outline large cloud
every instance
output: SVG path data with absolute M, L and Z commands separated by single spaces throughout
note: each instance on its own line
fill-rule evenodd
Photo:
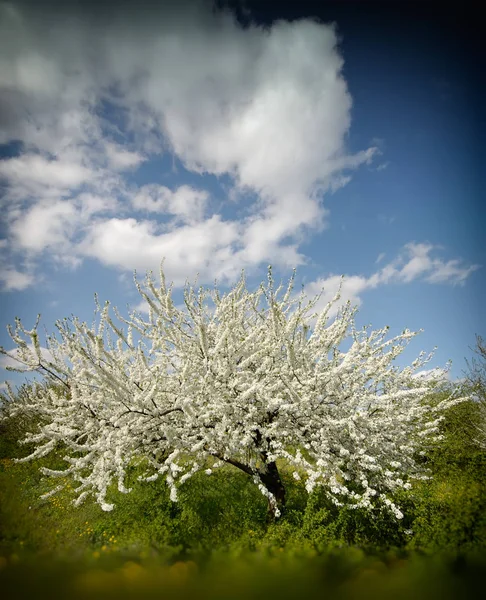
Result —
M 220 217 L 216 215 L 193 226 L 182 226 L 165 233 L 151 221 L 138 221 L 134 218 L 122 219 L 113 218 L 99 223 L 93 226 L 89 235 L 81 245 L 81 249 L 85 255 L 97 257 L 104 265 L 132 270 L 158 269 L 161 257 L 169 257 L 165 270 L 166 276 L 178 286 L 183 285 L 189 273 L 200 272 L 200 281 L 210 281 L 215 278 L 233 281 L 238 273 L 230 259 L 232 245 L 238 243 L 238 228 L 236 222 L 222 222 Z
M 181 263 L 188 277 L 198 271 L 212 281 L 215 274 L 236 275 L 242 267 L 253 267 L 270 260 L 286 266 L 301 264 L 306 258 L 297 251 L 303 228 L 322 229 L 327 212 L 322 205 L 322 194 L 348 182 L 348 172 L 373 159 L 374 147 L 350 156 L 344 144 L 350 125 L 351 98 L 341 71 L 343 64 L 334 27 L 308 20 L 276 23 L 270 28 L 239 27 L 230 13 L 212 11 L 209 2 L 161 3 L 161 8 L 141 4 L 129 12 L 122 4 L 98 12 L 58 3 L 40 6 L 23 2 L 0 4 L 0 105 L 6 118 L 1 121 L 0 144 L 15 140 L 23 142 L 23 153 L 0 162 L 0 175 L 7 187 L 4 199 L 11 248 L 20 252 L 47 252 L 75 263 L 85 256 L 95 257 L 105 264 L 123 269 L 153 268 L 165 252 L 167 269 L 177 270 Z M 153 155 L 170 150 L 193 172 L 230 176 L 233 187 L 228 202 L 253 200 L 243 219 L 231 222 L 214 212 L 207 191 L 190 186 L 175 188 L 135 187 L 126 176 Z M 86 197 L 106 198 L 104 213 L 86 210 Z M 45 223 L 44 233 L 33 233 L 33 222 Z M 170 231 L 159 219 L 171 214 Z M 127 238 L 133 241 L 132 252 L 125 252 Z

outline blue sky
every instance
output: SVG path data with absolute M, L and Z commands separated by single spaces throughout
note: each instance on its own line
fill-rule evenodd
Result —
M 235 283 L 244 268 L 251 288 L 265 278 L 267 265 L 272 263 L 277 278 L 288 278 L 297 266 L 297 280 L 311 297 L 324 288 L 322 304 L 334 294 L 341 275 L 345 275 L 342 297 L 360 305 L 357 324 L 390 325 L 392 333 L 424 329 L 403 355 L 402 365 L 438 345 L 432 368 L 452 359 L 452 378 L 461 376 L 477 334 L 485 334 L 479 299 L 485 294 L 484 212 L 480 210 L 478 103 L 472 62 L 449 30 L 430 27 L 412 15 L 388 14 L 386 19 L 329 5 L 318 13 L 308 9 L 259 13 L 248 4 L 240 23 L 229 9 L 215 14 L 208 3 L 192 1 L 135 11 L 106 8 L 102 15 L 91 8 L 71 8 L 69 4 L 0 3 L 0 66 L 1 314 L 0 345 L 12 348 L 5 326 L 19 316 L 31 328 L 39 311 L 49 333 L 56 320 L 72 314 L 91 321 L 94 293 L 120 307 L 140 305 L 131 274 L 157 268 L 164 255 L 167 277 L 180 288 L 188 278 L 210 286 L 217 277 L 223 290 Z M 1 368 L 0 379 L 23 380 Z

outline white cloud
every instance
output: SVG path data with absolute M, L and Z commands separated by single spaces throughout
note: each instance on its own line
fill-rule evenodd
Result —
M 131 308 L 131 309 L 141 313 L 148 314 L 150 308 L 148 302 L 144 299 L 142 297 L 142 300 L 132 307 Z
M 187 185 L 179 186 L 174 192 L 165 186 L 154 184 L 149 184 L 141 187 L 137 193 L 132 199 L 132 205 L 134 209 L 157 213 L 167 213 L 178 216 L 188 221 L 198 221 L 203 218 L 209 195 L 205 190 L 197 190 Z
M 0 160 L 0 177 L 6 180 L 9 184 L 11 197 L 20 200 L 34 196 L 50 196 L 78 188 L 83 182 L 88 181 L 91 174 L 89 170 L 81 165 L 74 162 L 62 159 L 58 160 L 49 160 L 39 154 L 25 154 L 19 157 Z
M 106 12 L 105 19 L 69 6 L 56 11 L 27 5 L 0 5 L 0 114 L 0 143 L 15 139 L 24 143 L 22 155 L 0 161 L 0 174 L 9 186 L 5 199 L 10 242 L 19 252 L 48 253 L 74 267 L 87 255 L 118 269 L 152 268 L 165 254 L 168 268 L 191 276 L 199 270 L 202 278 L 236 277 L 242 267 L 256 267 L 267 261 L 287 267 L 306 262 L 298 249 L 304 231 L 324 229 L 328 212 L 322 205 L 322 196 L 347 184 L 354 169 L 373 160 L 377 150 L 372 147 L 350 156 L 346 148 L 352 101 L 341 72 L 343 64 L 334 27 L 309 20 L 275 23 L 271 28 L 239 27 L 230 13 L 213 13 L 209 2 L 184 1 L 147 10 Z M 191 171 L 231 176 L 237 202 L 248 191 L 255 195 L 244 219 L 230 222 L 211 212 L 208 193 L 186 185 L 171 190 L 152 182 L 138 190 L 127 184 L 125 173 L 167 148 Z M 135 220 L 129 207 L 149 211 L 153 221 Z M 166 213 L 176 217 L 163 227 L 157 220 Z M 105 110 L 106 102 L 117 110 L 115 117 Z
M 450 372 L 446 369 L 436 367 L 436 368 L 422 370 L 417 372 L 412 375 L 413 378 L 428 381 L 437 379 L 450 380 Z
M 21 359 L 18 347 L 7 351 L 7 354 L 0 354 L 0 368 L 4 369 L 7 367 L 11 367 L 24 369 L 23 363 L 16 359 Z M 53 357 L 47 348 L 41 346 L 40 351 L 42 359 L 47 362 L 53 362 Z M 35 356 L 35 351 L 32 343 L 27 345 L 29 349 Z
M 434 248 L 429 244 L 419 244 L 409 243 L 405 247 L 409 254 L 409 261 L 401 268 L 400 275 L 404 282 L 409 282 L 416 278 L 420 275 L 428 271 L 432 268 L 432 261 L 429 256 L 430 251 Z
M 84 192 L 77 196 L 74 203 L 79 213 L 79 220 L 86 221 L 95 214 L 104 213 L 110 213 L 116 210 L 120 211 L 120 205 L 114 197 L 107 195 L 100 195 L 88 192 Z
M 427 278 L 426 280 L 430 283 L 443 283 L 452 282 L 455 284 L 463 284 L 470 274 L 479 268 L 479 265 L 472 265 L 466 268 L 460 266 L 460 260 L 451 260 L 446 263 L 439 261 L 433 261 L 433 270 Z
M 401 279 L 406 283 L 410 282 L 415 279 L 420 275 L 430 270 L 431 266 L 431 260 L 427 257 L 417 257 L 417 256 L 410 259 L 408 263 L 401 269 L 400 274 Z
M 237 223 L 223 221 L 217 214 L 209 219 L 195 224 L 182 226 L 167 232 L 154 221 L 138 221 L 134 218 L 120 219 L 114 218 L 91 225 L 87 237 L 79 246 L 79 252 L 86 256 L 96 257 L 105 265 L 123 269 L 144 271 L 148 269 L 158 271 L 161 257 L 167 257 L 165 268 L 166 276 L 178 285 L 183 285 L 187 277 L 192 277 L 199 271 L 201 281 L 213 281 L 215 277 L 225 279 L 234 278 L 237 274 L 232 256 L 231 246 L 238 243 L 239 236 Z
M 120 146 L 110 142 L 105 143 L 108 161 L 110 166 L 117 171 L 125 171 L 139 166 L 145 159 L 143 155 L 137 152 L 132 152 L 121 147 Z
M 311 298 L 322 292 L 321 298 L 313 310 L 313 312 L 319 312 L 331 301 L 338 291 L 341 285 L 341 297 L 340 301 L 336 303 L 330 312 L 330 316 L 336 314 L 337 310 L 349 300 L 353 306 L 360 306 L 361 300 L 359 294 L 367 288 L 367 282 L 366 278 L 358 276 L 353 276 L 344 278 L 336 275 L 332 275 L 328 277 L 316 280 L 305 285 L 304 290 L 307 296 Z
M 35 280 L 33 269 L 33 265 L 28 261 L 23 261 L 17 265 L 9 264 L 8 257 L 8 243 L 0 244 L 0 247 L 3 249 L 0 255 L 0 289 L 6 292 L 21 291 L 31 286 Z
M 60 200 L 56 201 L 43 201 L 32 206 L 11 224 L 11 233 L 17 245 L 22 249 L 40 252 L 49 247 L 58 247 L 68 243 L 70 230 L 75 226 L 77 217 L 75 207 L 69 201 Z
M 409 259 L 399 271 L 398 278 L 405 282 L 409 282 L 417 278 L 422 275 L 426 275 L 424 280 L 430 283 L 448 283 L 454 285 L 458 284 L 463 285 L 468 276 L 473 272 L 481 267 L 479 265 L 461 266 L 461 261 L 456 259 L 445 262 L 439 258 L 434 258 L 430 256 L 432 251 L 442 247 L 429 244 L 418 244 L 413 242 L 405 245 L 405 250 L 408 255 L 405 259 L 403 255 L 399 260 L 403 262 L 407 258 Z
M 370 289 L 389 284 L 405 284 L 417 280 L 424 281 L 431 284 L 443 283 L 453 285 L 463 285 L 469 275 L 480 267 L 479 265 L 461 266 L 461 261 L 456 259 L 445 262 L 439 258 L 432 258 L 429 253 L 441 247 L 430 244 L 418 244 L 413 242 L 405 245 L 398 257 L 368 277 L 360 275 L 345 276 L 343 280 L 341 276 L 331 275 L 306 284 L 304 290 L 309 297 L 314 297 L 324 288 L 323 294 L 315 310 L 321 310 L 335 296 L 342 280 L 341 298 L 330 313 L 335 314 L 340 306 L 349 300 L 352 305 L 358 306 L 362 303 L 361 294 Z M 381 261 L 385 254 L 380 254 L 375 264 Z
M 21 291 L 28 288 L 34 283 L 35 279 L 33 274 L 19 271 L 12 267 L 5 267 L 0 272 L 0 282 L 4 291 Z
M 10 243 L 14 249 L 23 251 L 31 260 L 41 253 L 49 250 L 51 258 L 69 268 L 78 267 L 82 262 L 73 240 L 92 219 L 95 215 L 110 213 L 116 209 L 121 213 L 121 205 L 113 197 L 97 195 L 89 192 L 84 192 L 72 198 L 66 199 L 42 199 L 21 210 L 14 207 L 7 211 L 9 223 Z M 27 278 L 24 274 L 19 281 L 25 283 L 24 288 L 32 284 L 40 277 L 34 278 L 30 273 Z M 11 266 L 6 265 L 6 272 L 11 271 L 10 281 L 15 276 Z

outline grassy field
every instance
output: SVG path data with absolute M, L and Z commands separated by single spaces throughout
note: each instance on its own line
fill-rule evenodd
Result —
M 133 491 L 126 496 L 113 491 L 116 508 L 108 514 L 90 501 L 75 509 L 72 504 L 72 487 L 43 501 L 39 497 L 53 485 L 39 473 L 39 466 L 61 466 L 60 454 L 29 463 L 17 463 L 12 459 L 26 453 L 26 448 L 16 445 L 17 430 L 3 427 L 0 445 L 0 587 L 4 597 L 112 598 L 320 598 L 327 593 L 333 598 L 475 598 L 484 584 L 486 537 L 486 463 L 484 453 L 468 445 L 462 426 L 465 407 L 458 407 L 451 415 L 444 443 L 428 456 L 434 471 L 434 480 L 418 485 L 398 499 L 406 516 L 399 522 L 381 512 L 374 515 L 333 507 L 318 489 L 309 497 L 301 482 L 296 481 L 282 468 L 288 496 L 286 515 L 276 523 L 268 524 L 266 501 L 246 475 L 229 466 L 208 476 L 202 472 L 182 486 L 179 503 L 173 504 L 163 481 L 148 483 L 137 482 L 138 469 L 134 466 L 130 475 Z

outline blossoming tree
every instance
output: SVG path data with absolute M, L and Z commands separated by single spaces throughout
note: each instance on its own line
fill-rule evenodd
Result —
M 407 330 L 386 342 L 387 328 L 376 331 L 356 330 L 354 322 L 355 309 L 347 304 L 331 317 L 339 292 L 320 314 L 311 314 L 320 296 L 310 300 L 293 293 L 294 273 L 287 287 L 275 288 L 270 266 L 267 281 L 251 294 L 246 288 L 244 274 L 232 290 L 223 296 L 215 289 L 196 289 L 187 283 L 184 292 L 185 310 L 177 309 L 172 298 L 172 286 L 166 287 L 162 264 L 159 287 L 151 273 L 141 285 L 135 276 L 136 287 L 149 306 L 148 318 L 134 311 L 126 319 L 115 310 L 118 326 L 110 315 L 108 301 L 102 308 L 96 297 L 97 318 L 91 327 L 75 318 L 57 322 L 58 336 L 47 336 L 48 354 L 41 347 L 36 325 L 32 330 L 25 329 L 19 319 L 9 331 L 24 370 L 38 371 L 51 385 L 33 384 L 20 407 L 10 389 L 9 413 L 29 408 L 43 417 L 38 431 L 28 435 L 25 441 L 36 444 L 36 450 L 22 461 L 44 456 L 60 446 L 65 450 L 65 470 L 42 469 L 52 477 L 71 476 L 76 483 L 77 504 L 92 494 L 105 511 L 113 508 L 106 498 L 110 484 L 116 481 L 120 492 L 128 493 L 125 483 L 127 466 L 140 458 L 147 471 L 140 478 L 150 481 L 163 476 L 175 502 L 179 485 L 202 469 L 208 474 L 224 464 L 231 465 L 249 475 L 268 500 L 270 514 L 277 518 L 285 505 L 285 489 L 278 467 L 287 464 L 296 479 L 304 479 L 307 491 L 322 485 L 334 503 L 369 509 L 383 507 L 399 518 L 403 515 L 392 500 L 395 489 L 410 487 L 412 478 L 425 476 L 418 458 L 425 441 L 437 436 L 442 410 L 458 400 L 450 398 L 434 406 L 426 400 L 434 384 L 411 376 L 429 360 L 424 354 L 403 370 L 391 364 L 415 334 Z M 349 336 L 351 345 L 345 353 L 340 347 Z M 56 486 L 49 494 L 55 493 L 63 486 Z

